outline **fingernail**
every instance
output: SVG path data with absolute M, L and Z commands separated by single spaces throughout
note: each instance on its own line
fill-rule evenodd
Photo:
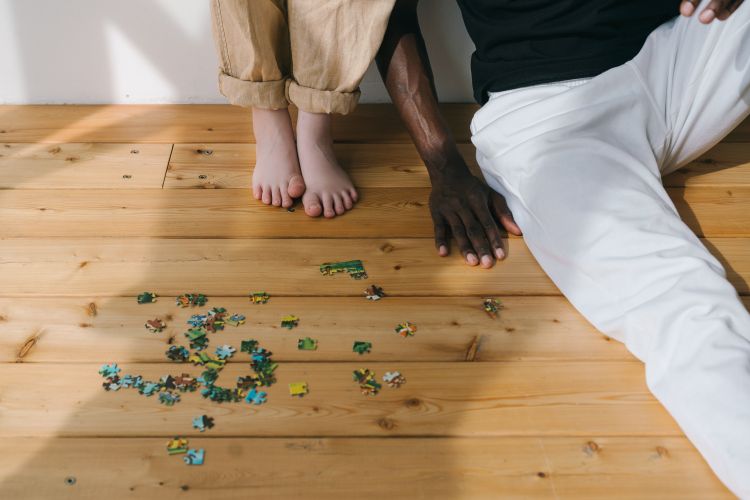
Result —
M 682 3 L 680 10 L 683 15 L 687 16 L 691 16 L 693 13 L 695 9 L 694 5 L 690 2 L 686 1 Z
M 477 256 L 476 255 L 472 253 L 468 253 L 466 256 L 466 258 L 467 262 L 471 265 L 476 265 L 478 262 Z
M 447 255 L 447 253 L 448 251 L 446 246 L 445 245 L 441 245 L 439 248 L 439 255 L 443 256 Z
M 702 12 L 700 16 L 700 21 L 704 23 L 708 23 L 712 22 L 715 18 L 715 13 L 713 10 L 709 10 L 707 9 Z
M 481 262 L 483 267 L 491 267 L 493 264 L 493 260 L 491 256 L 487 255 L 483 255 L 481 258 Z
M 498 248 L 495 250 L 495 254 L 497 258 L 498 259 L 504 259 L 505 255 L 504 251 L 500 248 Z

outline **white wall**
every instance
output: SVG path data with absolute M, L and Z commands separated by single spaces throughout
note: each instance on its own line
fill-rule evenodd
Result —
M 54 103 L 224 103 L 216 88 L 216 60 L 210 30 L 208 0 L 0 0 L 0 104 Z M 469 59 L 473 46 L 465 33 L 455 0 L 422 0 L 420 8 L 420 17 L 427 40 L 441 101 L 471 102 Z M 387 102 L 388 97 L 376 70 L 371 67 L 362 84 L 363 102 Z

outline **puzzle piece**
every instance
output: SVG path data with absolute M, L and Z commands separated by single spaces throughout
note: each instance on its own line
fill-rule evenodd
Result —
M 115 362 L 110 364 L 105 364 L 101 366 L 98 373 L 104 377 L 108 378 L 116 376 L 121 370 Z
M 294 382 L 289 384 L 289 391 L 291 396 L 295 396 L 302 397 L 308 393 L 308 387 L 306 382 Z
M 175 393 L 167 392 L 159 392 L 159 402 L 167 406 L 172 406 L 176 403 L 180 401 L 180 395 Z
M 398 388 L 406 382 L 406 379 L 397 371 L 392 372 L 387 372 L 383 375 L 382 380 L 386 383 L 392 388 Z
M 190 341 L 190 348 L 199 351 L 203 350 L 204 348 L 208 346 L 209 341 L 207 337 L 207 333 L 205 330 L 198 328 L 194 328 L 184 333 L 185 337 Z
M 157 298 L 158 297 L 156 293 L 150 292 L 143 292 L 137 296 L 137 303 L 139 304 L 143 304 L 156 302 Z
M 183 308 L 199 306 L 204 306 L 208 299 L 205 295 L 201 294 L 191 293 L 189 294 L 183 294 L 177 297 L 176 298 L 176 305 Z
M 253 339 L 247 339 L 249 340 L 245 340 L 241 341 L 241 344 L 240 351 L 243 352 L 251 353 L 258 345 L 258 341 Z
M 353 260 L 349 261 L 326 263 L 321 264 L 319 269 L 322 275 L 327 276 L 331 276 L 338 273 L 345 272 L 349 274 L 354 279 L 366 279 L 368 276 L 364 268 L 362 260 Z
M 238 326 L 245 323 L 246 319 L 247 318 L 243 315 L 239 314 L 233 314 L 230 318 L 225 321 L 226 324 L 237 327 Z
M 187 439 L 179 437 L 175 437 L 167 442 L 167 451 L 169 455 L 173 455 L 178 454 L 187 453 L 188 449 L 187 447 L 188 443 Z
M 265 403 L 267 398 L 267 393 L 265 392 L 259 391 L 255 388 L 250 390 L 245 398 L 245 402 L 259 405 Z
M 182 392 L 192 392 L 196 390 L 198 382 L 197 379 L 186 373 L 184 373 L 174 378 L 174 384 L 176 389 Z
M 178 346 L 174 345 L 169 347 L 165 353 L 167 358 L 173 361 L 178 362 L 185 362 L 189 360 L 190 354 L 189 350 L 183 346 Z
M 386 295 L 385 294 L 382 288 L 377 286 L 377 285 L 372 284 L 365 290 L 364 294 L 367 299 L 373 301 L 377 301 Z
M 309 337 L 304 337 L 306 338 L 299 339 L 297 345 L 299 350 L 317 350 L 318 341 Z
M 188 319 L 187 323 L 195 328 L 202 327 L 206 322 L 209 316 L 200 314 L 194 314 Z
M 270 298 L 270 296 L 265 292 L 254 292 L 250 295 L 250 299 L 253 304 L 266 304 Z
M 166 325 L 162 320 L 157 318 L 152 320 L 147 320 L 144 326 L 152 333 L 157 333 L 161 332 L 165 329 Z
M 372 347 L 372 343 L 365 341 L 355 341 L 353 345 L 352 351 L 357 353 L 361 355 L 370 352 Z
M 183 458 L 184 462 L 188 465 L 202 465 L 204 462 L 204 449 L 189 449 L 186 454 Z
M 353 378 L 359 385 L 362 394 L 376 396 L 382 386 L 375 378 L 375 372 L 371 371 L 368 369 L 361 368 L 353 372 Z
M 498 300 L 494 298 L 485 298 L 483 304 L 483 308 L 490 318 L 494 319 L 497 318 L 499 311 L 502 307 L 502 303 Z
M 206 415 L 201 415 L 201 416 L 193 418 L 192 423 L 194 428 L 198 429 L 200 432 L 204 432 L 207 429 L 211 429 L 214 425 L 214 419 Z
M 289 315 L 282 318 L 281 325 L 281 327 L 286 328 L 290 330 L 295 327 L 297 327 L 299 322 L 299 318 L 293 315 Z
M 229 345 L 221 345 L 216 348 L 215 353 L 217 357 L 221 360 L 225 360 L 232 357 L 236 349 Z
M 414 336 L 417 330 L 417 326 L 407 321 L 408 322 L 401 323 L 395 327 L 395 331 L 400 335 L 405 338 L 407 337 Z

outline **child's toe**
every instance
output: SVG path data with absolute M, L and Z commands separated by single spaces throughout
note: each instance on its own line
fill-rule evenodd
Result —
M 323 210 L 319 197 L 315 193 L 306 192 L 303 196 L 302 200 L 305 209 L 305 213 L 309 216 L 313 217 L 317 217 L 321 215 Z

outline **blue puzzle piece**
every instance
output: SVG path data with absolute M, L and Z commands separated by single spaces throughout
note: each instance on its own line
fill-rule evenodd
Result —
M 258 391 L 255 387 L 251 390 L 250 390 L 244 400 L 248 403 L 259 405 L 265 403 L 267 400 L 267 392 Z
M 204 461 L 204 449 L 188 449 L 186 456 L 183 457 L 184 462 L 189 465 L 202 465 Z
M 99 374 L 106 378 L 115 377 L 120 371 L 120 369 L 115 362 L 111 364 L 103 364 L 99 370 Z
M 207 320 L 207 315 L 205 315 L 195 314 L 190 317 L 187 322 L 190 325 L 194 327 L 199 327 L 205 324 Z
M 221 345 L 216 348 L 215 353 L 218 358 L 224 360 L 232 357 L 236 349 L 228 345 Z

